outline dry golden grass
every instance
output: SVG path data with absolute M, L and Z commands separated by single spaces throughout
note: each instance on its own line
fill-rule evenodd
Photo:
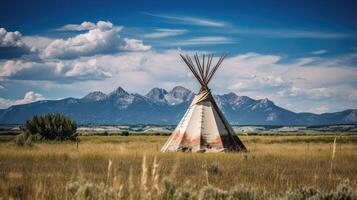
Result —
M 302 185 L 313 186 L 322 190 L 330 190 L 335 188 L 342 180 L 349 179 L 352 187 L 357 189 L 357 149 L 356 136 L 347 136 L 337 137 L 334 159 L 331 160 L 334 136 L 246 136 L 240 137 L 249 149 L 249 153 L 220 153 L 214 154 L 160 153 L 159 150 L 168 137 L 164 136 L 89 136 L 82 138 L 77 151 L 75 143 L 39 142 L 30 147 L 17 147 L 12 141 L 0 143 L 0 197 L 8 198 L 10 196 L 25 199 L 34 199 L 30 197 L 58 199 L 68 198 L 67 184 L 75 181 L 110 185 L 124 193 L 134 187 L 144 193 L 150 190 L 158 190 L 158 184 L 165 177 L 169 177 L 176 184 L 183 185 L 187 180 L 191 181 L 192 187 L 198 188 L 208 184 L 227 190 L 235 185 L 241 184 L 265 190 L 272 194 L 278 194 L 295 188 Z

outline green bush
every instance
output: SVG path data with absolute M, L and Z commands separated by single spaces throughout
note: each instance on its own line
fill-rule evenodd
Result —
M 319 191 L 314 188 L 310 187 L 308 188 L 304 187 L 288 192 L 285 198 L 282 199 L 291 200 L 302 200 L 311 199 L 332 200 L 356 200 L 357 198 L 356 192 L 354 192 L 349 184 L 349 180 L 344 180 L 346 181 L 341 182 L 335 191 L 327 192 Z
M 165 178 L 162 183 L 163 183 L 162 186 L 160 197 L 161 200 L 170 200 L 174 199 L 174 196 L 176 192 L 176 185 L 170 180 L 166 178 Z
M 164 178 L 161 182 L 160 190 L 156 191 L 150 191 L 144 192 L 137 189 L 137 187 L 129 188 L 119 187 L 113 187 L 113 185 L 108 185 L 104 183 L 76 182 L 71 182 L 67 184 L 67 192 L 69 199 L 148 199 L 171 200 L 262 200 L 269 199 L 273 200 L 277 199 L 282 200 L 357 200 L 356 192 L 350 186 L 348 181 L 344 181 L 333 191 L 320 191 L 312 187 L 303 187 L 295 189 L 286 193 L 275 195 L 271 194 L 267 191 L 255 188 L 238 185 L 234 187 L 229 191 L 223 190 L 211 185 L 196 188 L 188 180 L 182 185 L 175 185 L 170 179 Z
M 29 135 L 26 140 L 25 143 L 26 146 L 32 146 L 33 135 Z
M 230 200 L 259 200 L 264 198 L 264 196 L 263 192 L 251 187 L 237 186 L 230 191 Z
M 21 128 L 23 132 L 29 134 L 33 135 L 38 133 L 41 137 L 41 139 L 56 140 L 71 140 L 75 139 L 76 135 L 75 135 L 77 127 L 76 123 L 71 119 L 65 116 L 58 114 L 54 114 L 50 113 L 52 114 L 48 114 L 41 116 L 35 116 L 30 120 L 26 121 L 26 122 Z M 21 138 L 18 139 L 21 140 Z
M 210 185 L 203 187 L 200 191 L 199 198 L 197 199 L 204 200 L 224 200 L 228 199 L 229 195 L 228 192 L 225 191 Z
M 287 199 L 290 200 L 302 200 L 309 199 L 315 196 L 317 196 L 319 195 L 319 191 L 311 187 L 302 187 L 295 190 L 291 191 L 287 193 Z
M 104 131 L 103 135 L 106 136 L 108 136 L 109 135 L 107 131 Z
M 173 199 L 178 200 L 193 200 L 197 199 L 197 195 L 198 195 L 190 181 L 186 181 L 182 187 L 177 188 Z
M 129 136 L 129 132 L 128 131 L 124 131 L 120 134 L 123 136 Z
M 15 139 L 15 141 L 16 145 L 21 146 L 32 146 L 32 144 L 33 136 L 30 134 L 26 132 L 24 132 L 22 133 L 17 135 Z
M 18 134 L 15 139 L 15 141 L 16 145 L 20 146 L 24 146 L 26 141 L 26 139 L 23 133 L 19 134 Z

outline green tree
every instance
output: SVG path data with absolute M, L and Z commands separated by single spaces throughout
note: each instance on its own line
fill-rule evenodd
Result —
M 76 132 L 77 126 L 76 122 L 69 118 L 63 115 L 55 113 L 50 113 L 45 115 L 39 116 L 35 115 L 31 120 L 26 121 L 26 123 L 21 127 L 22 131 L 33 135 L 38 133 L 41 137 L 41 139 L 56 140 L 74 140 L 76 137 Z

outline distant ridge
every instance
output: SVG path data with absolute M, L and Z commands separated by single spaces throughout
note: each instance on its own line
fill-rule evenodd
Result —
M 181 86 L 176 86 L 170 92 L 160 88 L 154 88 L 145 95 L 135 94 L 130 94 L 121 87 L 108 94 L 98 91 L 92 92 L 82 98 L 67 98 L 59 100 L 44 100 L 22 105 L 11 106 L 10 108 L 0 110 L 0 124 L 21 124 L 35 115 L 43 114 L 53 112 L 64 114 L 72 118 L 80 124 L 145 124 L 172 125 L 178 123 L 194 96 L 193 92 Z M 357 124 L 357 109 L 350 109 L 339 112 L 318 114 L 308 113 L 297 113 L 287 110 L 276 105 L 270 99 L 264 99 L 256 100 L 246 96 L 238 96 L 235 92 L 222 95 L 216 95 L 215 98 L 219 107 L 220 107 L 231 124 L 238 125 L 304 125 L 313 126 L 335 124 Z

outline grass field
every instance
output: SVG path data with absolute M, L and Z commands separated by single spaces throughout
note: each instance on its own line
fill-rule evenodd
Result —
M 34 142 L 32 147 L 19 147 L 14 144 L 14 136 L 0 136 L 0 196 L 4 199 L 12 198 L 23 199 L 109 199 L 128 198 L 132 199 L 159 198 L 155 194 L 160 193 L 162 199 L 172 199 L 174 194 L 179 199 L 187 193 L 196 193 L 199 198 L 209 199 L 205 194 L 205 190 L 215 199 L 219 198 L 223 199 L 227 198 L 227 191 L 234 191 L 234 185 L 242 193 L 254 193 L 256 199 L 285 198 L 289 191 L 293 191 L 302 186 L 310 186 L 318 190 L 327 192 L 335 190 L 341 182 L 348 179 L 350 187 L 355 191 L 357 187 L 357 135 L 345 135 L 336 137 L 336 145 L 333 145 L 335 135 L 319 136 L 240 136 L 250 152 L 246 153 L 220 153 L 214 154 L 160 153 L 159 150 L 168 136 L 82 136 L 78 150 L 75 143 L 67 142 Z

